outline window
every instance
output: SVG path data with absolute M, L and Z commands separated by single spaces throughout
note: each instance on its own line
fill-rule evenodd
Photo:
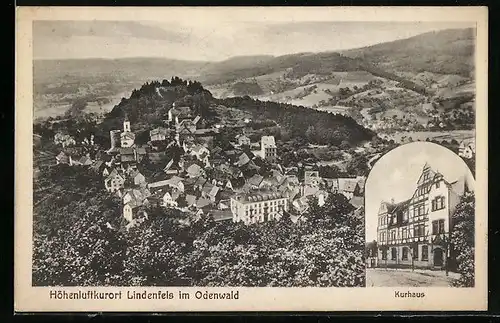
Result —
M 381 251 L 382 255 L 382 260 L 386 260 L 387 258 L 387 249 L 386 251 L 385 249 Z
M 443 196 L 439 196 L 432 200 L 432 209 L 433 211 L 440 210 L 444 208 L 445 208 L 445 197 Z
M 434 235 L 438 233 L 438 221 L 433 221 L 432 224 L 432 234 Z
M 403 247 L 402 252 L 402 260 L 407 260 L 408 258 L 408 249 L 407 247 Z
M 396 248 L 391 248 L 391 258 L 392 260 L 396 260 L 397 255 L 397 251 Z
M 414 236 L 417 237 L 421 236 L 425 236 L 425 225 L 423 224 L 419 224 L 414 226 Z
M 436 188 L 439 188 L 440 186 L 440 182 L 438 182 L 440 181 L 436 182 Z
M 402 216 L 403 220 L 404 221 L 408 221 L 408 213 L 406 209 L 403 213 L 403 218 Z
M 427 261 L 428 259 L 428 247 L 427 245 L 423 245 L 422 248 L 422 259 L 420 260 Z
M 438 220 L 438 232 L 439 234 L 443 234 L 445 231 L 444 223 L 444 219 L 440 219 L 442 220 Z
M 418 260 L 418 258 L 419 254 L 418 249 L 419 251 L 418 246 L 414 246 L 412 250 L 413 252 L 413 258 L 414 260 Z
M 402 231 L 402 238 L 405 239 L 406 239 L 408 234 L 407 229 L 408 228 L 403 228 Z
M 440 210 L 441 209 L 445 208 L 445 200 L 444 196 L 442 196 L 438 199 L 437 206 Z
M 414 215 L 417 216 L 424 215 L 425 213 L 425 205 L 423 204 L 419 204 L 421 205 L 415 205 L 414 208 Z

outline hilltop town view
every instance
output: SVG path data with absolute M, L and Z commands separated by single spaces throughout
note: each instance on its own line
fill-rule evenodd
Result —
M 474 174 L 475 142 L 474 28 L 460 28 L 418 33 L 414 36 L 353 49 L 279 55 L 236 56 L 222 61 L 194 61 L 164 58 L 75 58 L 34 60 L 33 189 L 33 286 L 308 286 L 350 287 L 366 285 L 367 248 L 365 238 L 365 183 L 371 169 L 383 155 L 402 144 L 419 141 L 434 142 L 458 154 Z M 57 23 L 40 23 L 38 32 L 57 37 Z M 82 33 L 86 29 L 75 22 L 72 31 Z

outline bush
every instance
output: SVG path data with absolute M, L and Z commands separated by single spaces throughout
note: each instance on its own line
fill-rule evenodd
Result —
M 460 276 L 454 283 L 455 286 L 464 287 L 474 287 L 474 255 L 475 249 L 474 245 L 475 231 L 474 219 L 475 211 L 475 198 L 474 193 L 466 193 L 457 207 L 452 217 L 452 221 L 453 225 L 451 238 L 454 244 L 454 252 L 456 255 L 456 259 Z

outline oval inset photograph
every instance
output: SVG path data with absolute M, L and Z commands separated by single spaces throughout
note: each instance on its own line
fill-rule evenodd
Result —
M 399 286 L 428 287 L 474 287 L 474 225 L 475 205 L 474 188 L 475 182 L 471 171 L 462 159 L 452 151 L 437 144 L 426 142 L 414 142 L 397 147 L 380 158 L 375 164 L 366 181 L 365 190 L 366 238 L 366 260 L 367 264 L 366 279 L 366 287 L 395 287 Z

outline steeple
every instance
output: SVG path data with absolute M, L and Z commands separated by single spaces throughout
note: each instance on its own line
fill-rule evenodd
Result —
M 125 115 L 123 123 L 123 131 L 126 132 L 131 132 L 130 121 L 129 121 L 127 113 L 125 113 Z

